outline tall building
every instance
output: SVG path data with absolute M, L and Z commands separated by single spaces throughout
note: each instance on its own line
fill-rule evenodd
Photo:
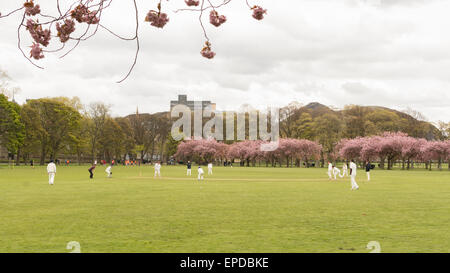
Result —
M 189 107 L 191 111 L 195 110 L 196 103 L 197 104 L 202 106 L 202 109 L 204 109 L 209 106 L 210 106 L 212 110 L 216 110 L 216 104 L 211 102 L 212 101 L 188 101 L 187 99 L 187 95 L 183 95 L 178 95 L 178 100 L 172 100 L 170 103 L 170 109 L 171 111 L 173 107 L 177 105 L 185 105 Z

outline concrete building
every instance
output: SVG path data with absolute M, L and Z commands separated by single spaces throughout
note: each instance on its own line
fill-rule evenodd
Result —
M 204 109 L 209 106 L 210 106 L 212 110 L 216 110 L 216 104 L 211 102 L 212 101 L 188 101 L 187 99 L 187 95 L 178 95 L 178 100 L 172 100 L 170 103 L 170 109 L 171 111 L 173 107 L 177 105 L 185 105 L 189 107 L 191 111 L 195 110 L 195 106 L 196 104 L 201 105 L 203 109 Z

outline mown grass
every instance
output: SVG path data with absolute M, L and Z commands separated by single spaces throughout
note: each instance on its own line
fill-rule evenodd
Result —
M 69 252 L 65 245 L 70 241 L 79 241 L 82 252 L 369 252 L 366 246 L 369 241 L 379 241 L 382 252 L 450 252 L 450 172 L 418 170 L 410 171 L 372 171 L 372 181 L 366 183 L 364 171 L 359 171 L 357 180 L 360 186 L 359 191 L 350 191 L 350 182 L 348 178 L 332 181 L 328 180 L 325 169 L 236 167 L 232 168 L 215 167 L 213 176 L 206 175 L 206 180 L 199 183 L 196 178 L 196 167 L 193 168 L 193 177 L 185 177 L 185 166 L 162 166 L 163 179 L 154 179 L 152 166 L 130 167 L 114 167 L 112 179 L 107 179 L 103 167 L 99 166 L 93 180 L 89 180 L 86 166 L 59 167 L 54 186 L 49 186 L 45 167 L 32 168 L 24 166 L 12 169 L 0 167 L 0 252 Z

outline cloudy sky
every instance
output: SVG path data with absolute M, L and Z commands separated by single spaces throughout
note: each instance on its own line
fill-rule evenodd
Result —
M 228 21 L 218 28 L 206 23 L 208 33 L 217 56 L 212 60 L 205 59 L 198 54 L 205 40 L 198 22 L 198 14 L 194 12 L 174 13 L 177 8 L 184 7 L 183 0 L 163 1 L 163 9 L 169 14 L 170 22 L 161 31 L 144 22 L 145 12 L 156 7 L 157 1 L 139 0 L 141 49 L 137 65 L 130 77 L 122 84 L 116 84 L 127 72 L 133 60 L 135 43 L 118 40 L 103 30 L 63 59 L 48 54 L 39 64 L 45 67 L 43 71 L 30 65 L 17 48 L 17 26 L 21 16 L 0 19 L 0 69 L 7 71 L 21 91 L 17 98 L 20 103 L 29 98 L 52 96 L 79 96 L 84 103 L 99 101 L 111 104 L 114 116 L 133 113 L 138 105 L 141 112 L 168 111 L 170 99 L 176 99 L 178 94 L 187 94 L 189 98 L 215 101 L 219 109 L 236 109 L 245 103 L 258 107 L 283 106 L 294 100 L 305 104 L 314 101 L 340 108 L 348 104 L 377 105 L 403 110 L 409 107 L 420 111 L 431 121 L 450 121 L 450 20 L 450 1 L 442 0 L 249 0 L 268 9 L 268 14 L 263 21 L 254 20 L 244 0 L 235 0 L 219 11 L 227 16 Z M 134 27 L 132 0 L 116 0 L 104 14 L 104 24 L 123 36 L 132 36 Z M 23 0 L 0 1 L 0 10 L 3 14 L 21 4 Z M 53 0 L 37 0 L 45 13 L 52 13 Z M 22 33 L 25 50 L 31 43 L 26 33 Z

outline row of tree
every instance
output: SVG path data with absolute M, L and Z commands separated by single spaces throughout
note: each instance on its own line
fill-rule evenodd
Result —
M 145 160 L 144 155 L 151 154 L 150 158 L 157 153 L 159 157 L 163 156 L 170 128 L 170 121 L 166 114 L 143 115 L 138 113 L 125 117 L 112 117 L 110 113 L 110 107 L 102 103 L 93 103 L 87 106 L 82 105 L 77 97 L 71 99 L 64 97 L 35 99 L 29 100 L 21 106 L 12 101 L 8 100 L 6 96 L 0 94 L 0 145 L 6 148 L 10 154 L 15 156 L 16 164 L 22 162 L 28 162 L 38 156 L 40 164 L 44 164 L 48 159 L 75 159 L 78 163 L 85 162 L 92 162 L 96 160 L 124 160 L 127 156 L 136 159 Z
M 344 139 L 340 141 L 336 147 L 336 153 L 333 158 L 353 159 L 363 161 L 376 161 L 380 162 L 380 167 L 384 169 L 386 163 L 388 169 L 392 169 L 394 162 L 401 161 L 403 170 L 413 168 L 415 162 L 424 162 L 427 168 L 431 168 L 433 160 L 437 163 L 440 170 L 444 162 L 449 162 L 448 168 L 450 169 L 450 140 L 440 141 L 428 141 L 422 138 L 417 138 L 411 137 L 404 133 L 386 133 L 378 136 L 360 137 L 352 139 Z
M 436 125 L 426 121 L 426 118 L 419 112 L 412 109 L 408 109 L 402 112 L 382 107 L 370 107 L 354 105 L 348 105 L 343 110 L 338 110 L 316 103 L 312 103 L 304 106 L 298 103 L 292 103 L 281 109 L 280 116 L 280 129 L 282 137 L 289 138 L 305 139 L 315 141 L 321 144 L 323 148 L 321 158 L 321 163 L 324 163 L 325 158 L 332 158 L 336 152 L 336 146 L 342 138 L 349 139 L 368 136 L 379 135 L 385 132 L 403 132 L 414 138 L 423 138 L 427 140 L 444 140 L 449 138 L 450 134 L 450 123 L 446 122 L 438 122 Z
M 264 162 L 266 166 L 270 165 L 274 166 L 278 163 L 280 167 L 284 159 L 288 167 L 293 165 L 300 166 L 301 159 L 308 167 L 310 162 L 320 159 L 321 145 L 315 142 L 307 140 L 291 139 L 280 139 L 277 144 L 256 140 L 249 140 L 227 144 L 211 139 L 202 139 L 200 140 L 192 140 L 184 141 L 179 144 L 175 157 L 178 161 L 195 161 L 200 163 L 213 162 L 233 161 L 238 158 L 242 164 L 246 163 L 248 167 L 250 163 L 254 166 L 258 163 Z M 277 145 L 272 147 L 275 149 L 265 149 L 264 146 Z
M 200 163 L 213 162 L 233 161 L 237 158 L 244 165 L 250 166 L 250 162 L 254 167 L 258 163 L 264 162 L 266 166 L 276 166 L 285 163 L 287 167 L 304 166 L 309 167 L 311 163 L 316 164 L 321 158 L 323 147 L 319 143 L 303 139 L 281 138 L 277 144 L 272 143 L 275 149 L 264 149 L 264 145 L 270 145 L 270 143 L 256 140 L 252 141 L 248 140 L 231 144 L 225 144 L 212 139 L 190 140 L 180 143 L 175 157 L 179 160 L 186 161 L 195 161 Z M 380 162 L 380 168 L 384 169 L 387 162 L 387 169 L 392 169 L 394 162 L 401 161 L 403 170 L 413 168 L 415 162 L 424 162 L 427 168 L 431 168 L 431 162 L 437 162 L 438 168 L 442 170 L 442 164 L 448 161 L 450 167 L 450 140 L 442 141 L 428 141 L 424 139 L 411 137 L 404 133 L 392 133 L 386 132 L 380 135 L 368 137 L 360 137 L 352 139 L 342 139 L 335 148 L 337 152 L 326 159 L 332 162 L 353 160 L 363 162 L 367 161 L 374 162 Z
M 169 113 L 142 114 L 138 112 L 125 117 L 112 117 L 109 106 L 102 103 L 93 103 L 85 107 L 78 98 L 68 98 L 64 97 L 27 100 L 23 105 L 19 105 L 4 95 L 0 95 L 0 146 L 6 148 L 10 154 L 14 155 L 17 164 L 38 158 L 41 164 L 50 159 L 69 159 L 79 162 L 90 162 L 103 159 L 107 161 L 130 158 L 150 161 L 156 159 L 164 161 L 177 152 L 178 142 L 169 137 L 173 120 L 169 119 Z M 249 141 L 240 142 L 224 141 L 233 149 L 227 149 L 227 153 L 219 155 L 223 159 L 231 157 L 254 164 L 258 161 L 273 165 L 284 162 L 288 165 L 301 165 L 300 160 L 305 164 L 314 161 L 319 157 L 318 163 L 323 166 L 326 160 L 333 159 L 340 155 L 348 159 L 347 153 L 342 151 L 343 143 L 353 143 L 367 139 L 371 140 L 384 131 L 399 131 L 409 134 L 409 138 L 428 143 L 439 143 L 449 137 L 450 127 L 448 123 L 442 123 L 437 126 L 423 120 L 418 113 L 410 110 L 408 114 L 380 107 L 349 106 L 340 111 L 315 103 L 304 106 L 293 104 L 281 109 L 280 118 L 280 130 L 282 138 L 280 149 L 272 153 L 258 154 L 256 147 L 260 144 Z M 198 142 L 199 146 L 193 156 L 203 161 L 211 160 L 211 154 L 201 155 L 203 144 Z M 380 160 L 383 168 L 385 158 L 388 162 L 388 168 L 392 165 L 391 160 L 380 152 L 373 160 Z M 363 160 L 367 158 L 365 153 L 355 154 L 351 157 Z M 413 159 L 425 162 L 423 146 L 421 156 Z M 311 152 L 305 153 L 305 147 L 311 148 Z M 400 158 L 397 152 L 393 159 Z M 433 160 L 441 160 L 435 156 Z

